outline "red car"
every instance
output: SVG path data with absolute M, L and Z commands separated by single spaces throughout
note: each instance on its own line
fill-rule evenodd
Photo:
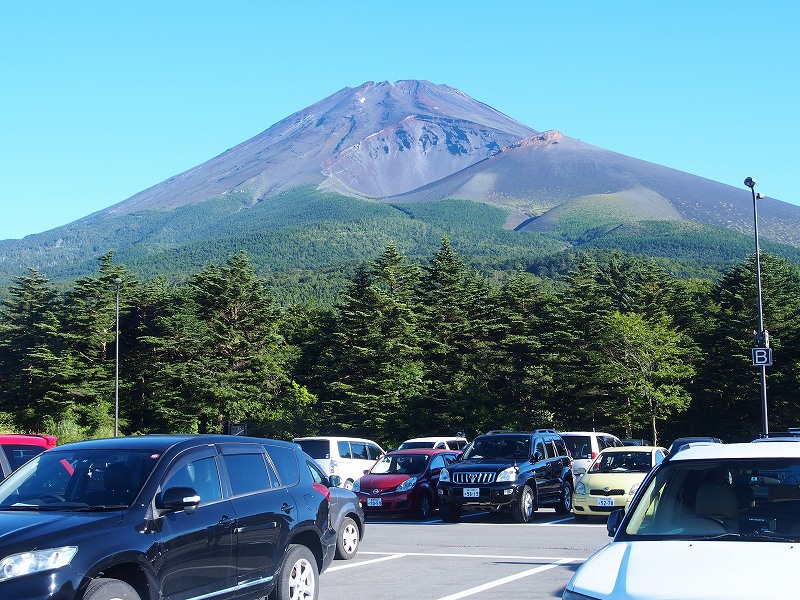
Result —
M 24 463 L 46 450 L 56 445 L 57 438 L 53 436 L 41 435 L 9 434 L 0 434 L 0 480 L 4 479 Z
M 441 449 L 410 449 L 390 452 L 381 457 L 364 476 L 357 480 L 353 487 L 366 514 L 371 515 L 382 513 L 411 513 L 422 519 L 428 518 L 438 505 L 437 486 L 441 469 L 455 461 L 461 452 Z

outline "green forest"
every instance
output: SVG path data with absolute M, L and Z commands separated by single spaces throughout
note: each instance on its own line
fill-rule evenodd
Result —
M 56 434 L 60 442 L 113 435 L 116 421 L 121 435 L 176 432 L 227 433 L 232 425 L 245 425 L 248 434 L 282 439 L 311 434 L 359 434 L 391 448 L 407 437 L 463 432 L 469 437 L 490 429 L 596 429 L 664 444 L 681 435 L 715 435 L 727 441 L 749 441 L 761 430 L 760 378 L 750 358 L 757 318 L 755 257 L 731 265 L 717 277 L 678 277 L 662 262 L 617 250 L 573 255 L 566 265 L 540 263 L 541 272 L 568 271 L 557 279 L 522 271 L 491 272 L 464 259 L 445 236 L 429 257 L 407 257 L 391 242 L 360 266 L 344 274 L 334 301 L 291 299 L 292 293 L 277 293 L 267 274 L 259 274 L 247 252 L 236 250 L 224 264 L 211 264 L 179 281 L 158 276 L 144 281 L 110 251 L 98 259 L 96 272 L 57 286 L 34 268 L 16 278 L 0 297 L 0 431 Z M 765 323 L 774 352 L 774 365 L 767 369 L 770 430 L 800 425 L 800 268 L 786 259 L 766 252 L 761 259 Z

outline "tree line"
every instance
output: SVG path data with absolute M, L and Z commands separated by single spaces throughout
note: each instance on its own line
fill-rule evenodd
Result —
M 98 271 L 61 290 L 35 269 L 15 279 L 0 305 L 0 430 L 47 433 L 65 441 L 113 435 L 117 402 L 119 433 L 228 432 L 233 425 L 245 426 L 248 434 L 287 439 L 299 435 L 342 434 L 370 437 L 390 447 L 410 436 L 463 432 L 469 437 L 490 429 L 596 429 L 664 444 L 681 435 L 715 435 L 729 441 L 748 441 L 761 430 L 760 378 L 750 359 L 757 312 L 754 256 L 731 267 L 718 279 L 679 279 L 658 262 L 619 252 L 583 257 L 563 279 L 554 282 L 522 271 L 488 279 L 465 262 L 445 238 L 432 257 L 422 263 L 408 259 L 391 244 L 349 278 L 334 303 L 279 304 L 267 280 L 257 275 L 245 251 L 236 253 L 223 265 L 211 265 L 179 284 L 159 277 L 143 283 L 109 252 L 98 260 Z M 800 377 L 800 268 L 784 259 L 765 253 L 761 260 L 765 320 L 776 360 L 768 370 L 769 424 L 773 431 L 800 424 L 797 390 Z

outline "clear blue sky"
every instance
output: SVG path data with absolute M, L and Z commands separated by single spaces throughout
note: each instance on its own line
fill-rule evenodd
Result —
M 14 238 L 58 227 L 113 204 L 200 163 L 257 134 L 283 118 L 339 90 L 369 81 L 424 79 L 454 87 L 537 130 L 555 129 L 594 145 L 743 188 L 744 177 L 751 176 L 765 195 L 799 205 L 800 47 L 798 40 L 800 1 L 574 1 L 407 0 L 403 2 L 348 1 L 164 0 L 4 0 L 0 5 L 0 197 L 0 239 Z

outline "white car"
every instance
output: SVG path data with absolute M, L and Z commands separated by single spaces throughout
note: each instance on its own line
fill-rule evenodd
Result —
M 347 489 L 352 489 L 353 482 L 360 478 L 385 452 L 377 443 L 369 439 L 331 436 L 293 438 L 293 442 L 297 444 L 320 465 L 327 476 L 338 475 L 341 481 L 341 486 Z
M 592 431 L 572 431 L 570 432 L 560 432 L 559 434 L 565 442 L 573 460 L 573 474 L 577 475 L 577 469 L 583 469 L 584 473 L 588 469 L 592 462 L 603 449 L 614 447 L 621 447 L 624 445 L 618 437 L 608 433 Z
M 800 444 L 776 441 L 771 443 L 713 444 L 691 446 L 667 458 L 647 476 L 627 511 L 615 511 L 609 515 L 608 529 L 614 540 L 598 551 L 579 567 L 562 595 L 562 600 L 745 600 L 794 597 L 791 575 L 797 566 L 797 548 L 800 541 Z
M 426 449 L 430 448 L 437 449 L 463 450 L 468 443 L 467 438 L 453 436 L 449 437 L 441 436 L 436 437 L 426 437 L 414 438 L 406 440 L 398 447 L 398 450 L 407 449 Z

